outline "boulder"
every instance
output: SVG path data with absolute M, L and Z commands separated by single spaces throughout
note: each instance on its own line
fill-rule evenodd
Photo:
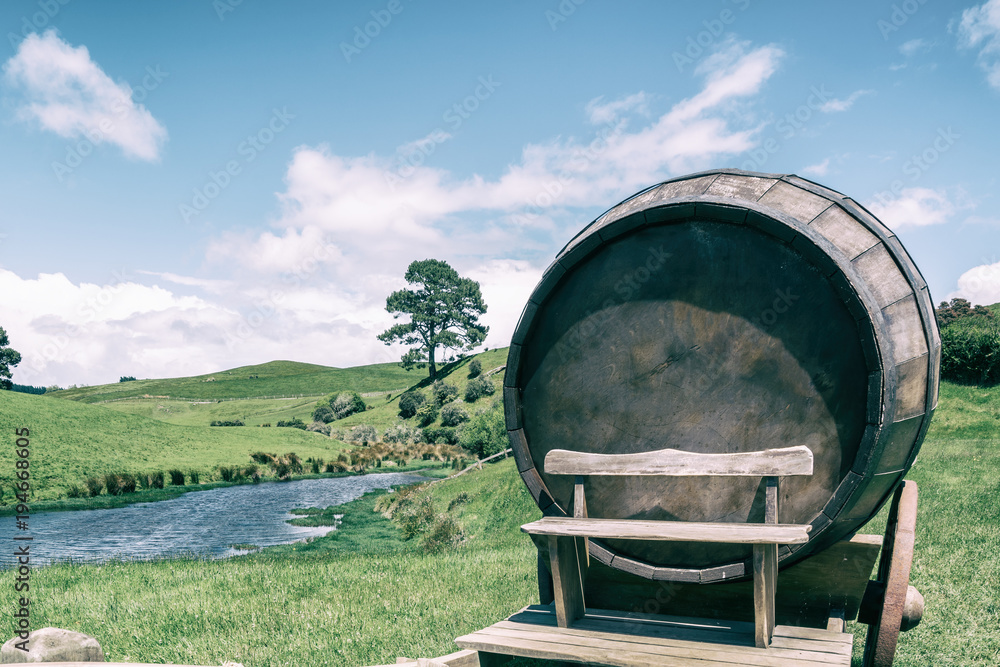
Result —
M 23 640 L 16 636 L 5 643 L 0 650 L 0 664 L 23 663 L 68 662 L 104 662 L 105 658 L 101 647 L 96 639 L 85 634 L 69 630 L 50 627 L 30 632 L 28 640 L 28 653 L 14 646 Z

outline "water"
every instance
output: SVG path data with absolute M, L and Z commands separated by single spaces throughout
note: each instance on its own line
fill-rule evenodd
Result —
M 369 491 L 419 482 L 427 478 L 401 473 L 391 473 L 237 486 L 187 493 L 171 500 L 136 504 L 121 508 L 32 514 L 30 521 L 31 534 L 30 551 L 33 565 L 47 563 L 55 559 L 98 562 L 112 558 L 141 559 L 189 553 L 219 558 L 246 552 L 231 548 L 232 544 L 249 544 L 261 547 L 287 543 L 327 534 L 333 527 L 297 527 L 285 522 L 294 516 L 288 511 L 295 508 L 335 506 L 350 501 Z M 0 517 L 0 522 L 13 522 L 13 517 Z

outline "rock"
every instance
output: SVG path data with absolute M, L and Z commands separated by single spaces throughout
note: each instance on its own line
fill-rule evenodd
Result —
M 5 643 L 0 650 L 0 664 L 23 663 L 64 662 L 105 662 L 104 654 L 97 640 L 85 634 L 73 631 L 50 627 L 32 631 L 28 639 L 28 653 L 14 646 L 23 640 L 16 636 Z

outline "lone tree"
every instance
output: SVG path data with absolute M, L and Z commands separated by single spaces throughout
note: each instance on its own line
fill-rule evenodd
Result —
M 408 370 L 414 367 L 423 368 L 425 364 L 429 366 L 429 378 L 434 379 L 436 375 L 436 352 L 438 347 L 472 350 L 484 341 L 489 328 L 478 323 L 477 318 L 488 310 L 477 282 L 460 276 L 447 262 L 431 259 L 411 262 L 404 277 L 410 285 L 419 286 L 416 290 L 405 289 L 394 292 L 387 298 L 386 309 L 396 319 L 405 314 L 410 315 L 410 322 L 395 325 L 380 334 L 377 338 L 388 345 L 397 341 L 413 346 L 402 356 L 401 365 Z
M 8 347 L 9 343 L 8 335 L 4 329 L 0 326 L 0 389 L 5 390 L 10 390 L 13 386 L 11 380 L 12 374 L 10 369 L 16 366 L 21 360 L 21 355 L 16 351 Z

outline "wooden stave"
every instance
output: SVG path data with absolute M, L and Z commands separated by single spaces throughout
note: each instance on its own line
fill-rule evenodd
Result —
M 926 339 L 926 353 L 888 366 L 879 363 L 883 377 L 876 425 L 865 437 L 871 445 L 859 449 L 858 458 L 827 504 L 812 520 L 814 538 L 808 544 L 782 548 L 781 560 L 796 560 L 853 533 L 877 512 L 915 459 L 937 401 L 937 365 L 941 348 L 927 285 L 898 240 L 868 212 L 852 200 L 822 186 L 797 177 L 726 170 L 718 170 L 690 175 L 650 187 L 609 210 L 571 240 L 545 273 L 525 307 L 512 341 L 504 384 L 507 424 L 519 470 L 544 514 L 561 515 L 564 511 L 553 499 L 530 459 L 530 447 L 519 424 L 518 376 L 522 345 L 540 305 L 570 268 L 623 232 L 621 220 L 671 208 L 677 217 L 706 218 L 697 211 L 712 211 L 723 219 L 729 216 L 739 217 L 739 209 L 746 209 L 792 229 L 818 247 L 848 281 L 860 303 L 865 307 L 867 320 L 876 324 L 879 359 L 893 359 L 892 343 L 881 311 L 894 303 L 881 307 L 850 262 L 868 250 L 851 257 L 809 226 L 835 205 L 877 240 L 869 249 L 882 246 L 911 291 Z M 911 434 L 901 439 L 910 443 L 904 463 L 893 466 L 894 470 L 880 470 L 878 465 L 898 428 L 896 419 L 886 421 L 886 407 L 893 418 L 897 415 L 895 394 L 898 366 L 925 358 L 927 365 L 923 411 L 908 416 Z M 829 202 L 805 222 L 779 210 L 745 199 L 704 194 L 721 175 L 733 179 L 758 179 L 772 181 L 756 199 L 761 199 L 778 182 Z M 649 578 L 706 582 L 742 576 L 748 572 L 745 561 L 698 570 L 650 565 L 631 559 L 592 542 L 590 554 L 605 564 Z M 674 184 L 688 190 L 685 196 L 662 197 L 656 202 L 657 191 Z M 803 199 L 813 206 L 825 203 Z M 866 449 L 871 455 L 861 458 Z

